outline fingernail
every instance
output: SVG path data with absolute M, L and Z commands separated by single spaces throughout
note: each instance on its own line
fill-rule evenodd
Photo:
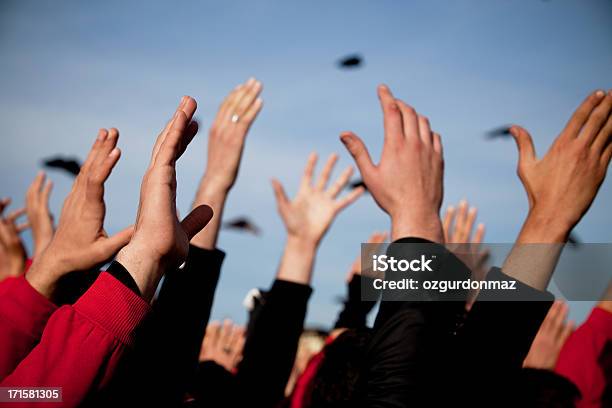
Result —
M 596 91 L 596 96 L 599 97 L 603 97 L 604 95 L 604 91 L 600 90 Z
M 255 78 L 254 77 L 250 77 L 247 82 L 247 85 L 250 85 L 254 83 L 255 82 Z

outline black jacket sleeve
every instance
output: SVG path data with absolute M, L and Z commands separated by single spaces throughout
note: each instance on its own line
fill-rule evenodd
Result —
M 481 362 L 486 365 L 493 364 L 501 370 L 519 369 L 541 324 L 554 300 L 554 296 L 548 292 L 541 292 L 506 275 L 498 268 L 492 268 L 487 277 L 487 281 L 515 281 L 516 290 L 482 290 L 467 317 L 463 326 L 457 335 L 463 343 L 464 350 L 472 350 L 488 357 Z M 531 299 L 523 301 L 518 299 Z
M 291 372 L 296 355 L 299 338 L 303 330 L 303 326 L 307 308 L 307 303 L 312 291 L 310 286 L 276 279 L 266 296 L 266 300 L 252 325 L 247 337 L 243 352 L 243 358 L 237 369 L 236 379 L 238 386 L 237 396 L 242 406 L 274 407 L 284 398 L 284 390 Z
M 380 308 L 375 323 L 373 337 L 366 356 L 365 369 L 366 394 L 363 405 L 370 407 L 398 407 L 431 405 L 431 389 L 440 385 L 436 375 L 446 361 L 442 356 L 452 340 L 452 334 L 456 327 L 456 323 L 463 310 L 464 302 L 452 300 L 445 300 L 445 296 L 428 291 L 414 294 L 408 298 L 400 290 L 383 291 Z M 442 246 L 421 239 L 407 238 L 395 242 L 388 248 L 387 255 L 407 259 L 413 259 L 421 256 L 424 250 L 437 260 L 428 279 L 446 279 L 461 280 L 469 277 L 469 269 Z M 404 272 L 388 272 L 384 278 L 398 280 Z M 394 245 L 396 244 L 417 244 L 415 245 Z
M 171 271 L 166 275 L 157 300 L 154 305 L 156 324 L 155 332 L 157 351 L 155 361 L 157 366 L 155 376 L 160 386 L 170 398 L 170 404 L 180 400 L 193 380 L 198 364 L 198 357 L 206 327 L 208 323 L 222 264 L 225 254 L 218 250 L 206 250 L 191 245 L 184 268 Z
M 480 292 L 462 327 L 457 331 L 454 358 L 455 377 L 448 381 L 461 389 L 475 384 L 479 385 L 479 400 L 499 403 L 500 395 L 520 386 L 522 363 L 540 326 L 554 299 L 553 295 L 548 292 L 541 292 L 506 275 L 498 268 L 492 268 L 487 277 L 487 281 L 515 281 L 515 290 L 491 289 Z
M 373 282 L 371 277 L 354 274 L 347 286 L 348 291 L 346 300 L 342 309 L 337 318 L 334 328 L 347 328 L 352 329 L 365 328 L 367 316 L 374 307 L 377 301 L 369 301 L 361 299 L 361 294 L 362 286 L 366 286 L 371 287 Z
M 110 386 L 92 405 L 105 406 L 117 405 L 150 406 L 178 406 L 192 383 L 197 369 L 199 351 L 210 313 L 224 255 L 220 250 L 206 250 L 191 245 L 184 268 L 166 272 L 158 297 L 153 306 L 153 311 L 138 332 L 133 352 L 122 360 Z

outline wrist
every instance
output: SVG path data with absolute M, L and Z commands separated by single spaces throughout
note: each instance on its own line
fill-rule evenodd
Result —
M 224 208 L 227 197 L 228 191 L 217 184 L 211 183 L 204 177 L 201 181 L 194 200 L 192 208 L 205 204 L 209 206 L 213 209 L 213 217 L 205 228 L 200 231 L 191 239 L 190 243 L 200 248 L 213 250 L 216 247 L 218 235 Z
M 207 197 L 220 198 L 227 196 L 231 188 L 233 183 L 229 183 L 221 178 L 217 177 L 206 172 L 200 181 L 196 197 L 202 195 Z
M 138 245 L 130 243 L 119 251 L 115 259 L 118 262 L 128 271 L 136 283 L 143 297 L 146 301 L 150 301 L 153 297 L 164 270 L 162 259 L 154 254 L 150 254 L 138 247 Z
M 444 243 L 442 229 L 442 225 L 438 213 L 429 213 L 417 214 L 408 210 L 403 210 L 395 213 L 390 213 L 392 225 L 391 237 L 393 241 L 407 237 L 412 237 L 425 239 L 437 243 Z
M 552 214 L 552 213 L 535 208 L 530 210 L 517 239 L 517 243 L 563 243 L 567 241 L 570 232 L 573 227 L 572 223 Z
M 317 244 L 315 241 L 301 237 L 290 236 L 287 239 L 284 251 L 276 278 L 282 280 L 307 285 L 309 285 L 312 277 L 312 272 L 314 260 L 316 254 Z
M 43 251 L 40 255 L 34 258 L 32 264 L 25 275 L 25 278 L 33 288 L 48 299 L 51 299 L 55 290 L 57 282 L 62 275 L 62 270 L 66 269 L 61 266 L 62 262 L 54 257 L 51 251 Z
M 286 249 L 298 252 L 308 254 L 316 252 L 318 245 L 318 241 L 314 239 L 302 236 L 288 234 L 286 246 L 288 248 Z

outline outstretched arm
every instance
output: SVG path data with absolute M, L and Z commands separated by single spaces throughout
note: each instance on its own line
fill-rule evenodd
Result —
M 308 299 L 311 292 L 310 284 L 316 251 L 323 237 L 337 215 L 363 193 L 363 189 L 356 189 L 344 197 L 338 198 L 339 194 L 348 182 L 353 169 L 349 167 L 329 187 L 327 184 L 338 156 L 333 155 L 329 158 L 316 182 L 312 182 L 317 156 L 311 153 L 296 197 L 290 200 L 279 182 L 274 180 L 273 185 L 279 211 L 287 232 L 287 242 L 276 277 L 271 289 L 266 295 L 265 302 L 251 327 L 244 347 L 243 358 L 238 368 L 238 380 L 245 395 L 258 397 L 257 406 L 273 406 L 281 400 L 294 363 L 299 337 L 302 331 Z
M 43 252 L 52 240 L 54 233 L 53 219 L 49 209 L 49 200 L 53 184 L 50 180 L 46 180 L 46 174 L 41 171 L 30 186 L 26 195 L 26 210 L 29 223 L 31 227 L 34 244 L 34 249 L 33 258 L 35 258 Z
M 224 207 L 229 192 L 236 180 L 248 131 L 255 120 L 263 105 L 263 101 L 259 96 L 262 90 L 262 83 L 251 77 L 247 82 L 236 87 L 222 103 L 209 133 L 208 148 L 208 158 L 205 172 L 197 191 L 193 206 L 194 208 L 201 204 L 205 203 L 213 208 L 214 214 L 207 228 L 198 233 L 191 241 L 192 245 L 207 249 L 215 249 Z
M 38 334 L 31 326 L 28 335 L 31 346 L 37 344 L 31 351 L 21 348 L 18 352 L 29 352 L 12 372 L 2 380 L 2 386 L 63 386 L 63 402 L 65 406 L 76 406 L 83 400 L 88 392 L 101 386 L 108 381 L 126 347 L 132 344 L 133 333 L 148 311 L 148 304 L 134 290 L 107 273 L 103 273 L 74 306 L 65 306 L 53 313 L 55 307 L 41 295 L 51 296 L 57 279 L 71 271 L 89 268 L 108 257 L 124 244 L 125 234 L 107 238 L 102 229 L 104 218 L 103 185 L 119 158 L 116 133 L 103 130 L 99 135 L 65 202 L 61 215 L 57 233 L 49 244 L 35 260 L 20 288 L 20 294 L 28 296 L 22 299 L 38 323 Z M 14 316 L 7 316 L 1 320 L 10 325 Z M 41 338 L 36 338 L 42 331 L 44 325 L 45 330 Z M 25 322 L 19 321 L 21 329 L 25 326 Z M 2 350 L 9 353 L 15 350 Z
M 313 184 L 313 174 L 317 159 L 317 155 L 313 153 L 309 157 L 297 195 L 293 200 L 289 200 L 282 186 L 278 180 L 272 181 L 277 203 L 278 209 L 287 231 L 287 239 L 285 248 L 277 274 L 277 279 L 304 284 L 310 284 L 315 254 L 321 240 L 339 212 L 357 199 L 363 192 L 364 188 L 357 188 L 344 197 L 337 197 L 348 182 L 353 171 L 351 167 L 347 168 L 331 186 L 327 186 L 332 171 L 337 159 L 337 155 L 331 155 L 324 167 L 320 176 L 317 181 Z
M 366 147 L 360 138 L 350 132 L 345 132 L 339 137 L 355 160 L 368 189 L 377 203 L 391 218 L 391 234 L 393 242 L 422 243 L 445 243 L 439 213 L 443 193 L 443 160 L 441 139 L 437 133 L 432 132 L 428 119 L 399 99 L 395 98 L 387 86 L 379 86 L 378 93 L 383 112 L 384 130 L 384 141 L 381 159 L 377 165 L 373 164 Z M 429 381 L 428 366 L 435 366 L 436 354 L 439 350 L 436 345 L 443 341 L 443 337 L 434 335 L 453 312 L 442 310 L 438 313 L 429 313 L 428 308 L 415 302 L 388 301 L 385 296 L 394 294 L 384 291 L 367 358 L 367 382 L 365 390 L 366 405 L 373 406 L 397 407 L 423 403 L 428 393 L 424 390 Z M 400 248 L 391 244 L 389 251 L 393 248 Z
M 589 209 L 606 175 L 612 153 L 610 138 L 612 134 L 612 92 L 596 91 L 587 97 L 574 113 L 545 156 L 537 159 L 531 135 L 524 129 L 515 125 L 511 128 L 511 132 L 516 141 L 519 151 L 518 173 L 527 193 L 529 204 L 529 212 L 517 239 L 515 246 L 507 258 L 503 268 L 504 273 L 538 290 L 544 290 L 548 285 L 563 246 L 571 231 Z

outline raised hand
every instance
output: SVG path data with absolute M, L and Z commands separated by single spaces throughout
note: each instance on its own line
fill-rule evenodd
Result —
M 469 207 L 468 202 L 462 199 L 457 208 L 450 206 L 448 207 L 443 220 L 443 229 L 447 248 L 453 252 L 472 271 L 471 280 L 483 280 L 486 276 L 487 272 L 486 263 L 489 257 L 489 251 L 481 247 L 486 227 L 482 223 L 478 224 L 475 233 L 473 230 L 477 214 L 477 207 Z M 478 290 L 470 290 L 466 302 L 466 309 L 470 310 L 478 294 Z
M 133 229 L 129 228 L 109 237 L 103 227 L 105 217 L 104 184 L 120 157 L 120 150 L 116 147 L 119 135 L 116 129 L 101 129 L 90 152 L 77 177 L 70 192 L 64 202 L 56 233 L 46 248 L 35 258 L 26 278 L 34 288 L 47 297 L 51 297 L 58 279 L 69 272 L 85 270 L 104 263 L 111 258 L 130 240 Z
M 0 200 L 0 281 L 8 277 L 18 276 L 24 273 L 25 263 L 27 256 L 25 248 L 19 234 L 28 227 L 28 223 L 17 224 L 17 219 L 25 213 L 25 209 L 19 209 L 12 212 L 5 218 L 3 214 L 4 209 L 10 204 L 10 199 Z
M 518 126 L 513 126 L 510 130 L 517 144 L 519 152 L 518 173 L 527 193 L 530 210 L 528 219 L 519 238 L 519 243 L 558 243 L 565 242 L 571 229 L 576 225 L 591 205 L 606 174 L 612 152 L 611 136 L 612 132 L 612 90 L 606 94 L 602 91 L 595 92 L 588 96 L 574 113 L 563 130 L 554 142 L 544 157 L 537 159 L 532 139 L 526 130 Z
M 208 156 L 205 173 L 201 181 L 193 204 L 194 208 L 201 204 L 205 203 L 213 208 L 215 214 L 209 225 L 194 237 L 190 243 L 202 248 L 213 249 L 216 243 L 224 206 L 227 196 L 237 177 L 238 172 L 247 133 L 255 120 L 263 105 L 263 101 L 259 96 L 262 90 L 262 83 L 252 78 L 237 87 L 228 96 L 221 105 L 209 132 L 208 147 Z
M 379 247 L 381 245 L 384 243 L 388 236 L 388 232 L 374 232 L 368 239 L 366 243 L 372 245 L 368 245 L 368 253 L 364 254 L 364 256 L 361 254 L 358 255 L 352 264 L 346 279 L 347 283 L 351 281 L 354 275 L 362 275 L 362 259 L 370 259 L 372 255 L 376 254 Z M 371 268 L 369 264 L 367 270 L 369 276 Z
M 593 202 L 599 188 L 605 177 L 612 153 L 612 145 L 609 140 L 612 133 L 612 90 L 607 95 L 602 91 L 597 91 L 588 96 L 572 116 L 545 156 L 541 159 L 537 160 L 531 136 L 523 129 L 514 125 L 510 130 L 517 144 L 519 152 L 518 174 L 527 192 L 530 209 L 514 246 L 504 263 L 503 269 L 506 274 L 538 290 L 543 290 L 548 286 L 562 250 L 573 227 L 577 224 Z
M 439 214 L 443 193 L 443 159 L 441 139 L 437 133 L 432 132 L 427 118 L 419 114 L 411 107 L 393 96 L 389 88 L 383 85 L 378 88 L 378 93 L 383 112 L 385 137 L 381 159 L 378 165 L 373 164 L 367 149 L 362 140 L 352 132 L 343 132 L 339 137 L 353 157 L 368 189 L 380 207 L 390 215 L 392 220 L 392 231 L 391 235 L 393 240 L 408 236 L 424 238 L 436 242 L 443 242 L 443 236 Z
M 40 171 L 26 193 L 26 209 L 28 220 L 31 226 L 34 245 L 34 258 L 38 257 L 49 244 L 53 237 L 54 231 L 53 218 L 49 209 L 49 199 L 53 184 L 50 179 L 45 183 L 46 177 L 45 173 Z
M 357 199 L 365 190 L 361 187 L 353 190 L 343 198 L 337 198 L 339 194 L 347 184 L 352 173 L 352 168 L 347 168 L 329 188 L 327 184 L 337 158 L 335 154 L 330 156 L 317 182 L 313 184 L 313 174 L 317 156 L 314 152 L 309 157 L 297 195 L 293 200 L 289 200 L 282 186 L 278 180 L 272 180 L 273 187 L 279 212 L 287 230 L 287 241 L 277 274 L 278 279 L 304 284 L 310 284 L 315 255 L 322 238 L 339 212 Z
M 317 245 L 320 241 L 338 213 L 358 198 L 365 190 L 361 187 L 353 190 L 344 197 L 339 199 L 338 196 L 348 182 L 353 171 L 352 167 L 348 167 L 331 186 L 327 186 L 333 168 L 338 158 L 334 153 L 330 156 L 317 181 L 313 185 L 313 174 L 317 159 L 317 155 L 313 152 L 309 157 L 297 195 L 293 200 L 289 200 L 281 184 L 277 179 L 272 181 L 279 212 L 284 223 L 289 237 L 302 239 Z
M 554 370 L 560 351 L 568 338 L 574 330 L 574 326 L 573 322 L 566 322 L 569 310 L 567 304 L 561 301 L 555 301 L 549 310 L 538 331 L 533 341 L 527 356 L 524 360 L 523 367 L 529 368 Z
M 212 209 L 205 205 L 198 206 L 180 223 L 176 209 L 176 162 L 183 153 L 197 132 L 197 124 L 191 121 L 197 106 L 193 98 L 184 96 L 173 117 L 158 137 L 154 146 L 150 164 L 142 180 L 139 206 L 133 236 L 129 244 L 118 253 L 117 259 L 131 274 L 139 288 L 143 297 L 147 300 L 151 299 L 162 275 L 166 270 L 177 267 L 186 259 L 190 239 L 202 229 L 212 217 Z
M 236 179 L 247 134 L 263 105 L 263 101 L 259 96 L 262 90 L 262 83 L 252 78 L 237 87 L 228 95 L 221 105 L 210 130 L 208 145 L 208 157 L 205 174 L 203 178 L 209 188 L 227 192 L 233 185 Z
M 200 353 L 199 362 L 209 361 L 213 361 L 220 365 L 230 372 L 234 371 L 241 360 L 245 341 L 245 331 L 244 327 L 236 325 L 230 320 L 226 320 L 221 324 L 215 320 L 207 326 Z
M 454 243 L 458 244 L 471 243 L 481 243 L 484 235 L 484 224 L 479 223 L 473 235 L 472 234 L 474 224 L 477 214 L 477 207 L 469 207 L 468 202 L 462 199 L 457 208 L 449 206 L 446 211 L 443 223 L 444 236 L 447 243 Z

